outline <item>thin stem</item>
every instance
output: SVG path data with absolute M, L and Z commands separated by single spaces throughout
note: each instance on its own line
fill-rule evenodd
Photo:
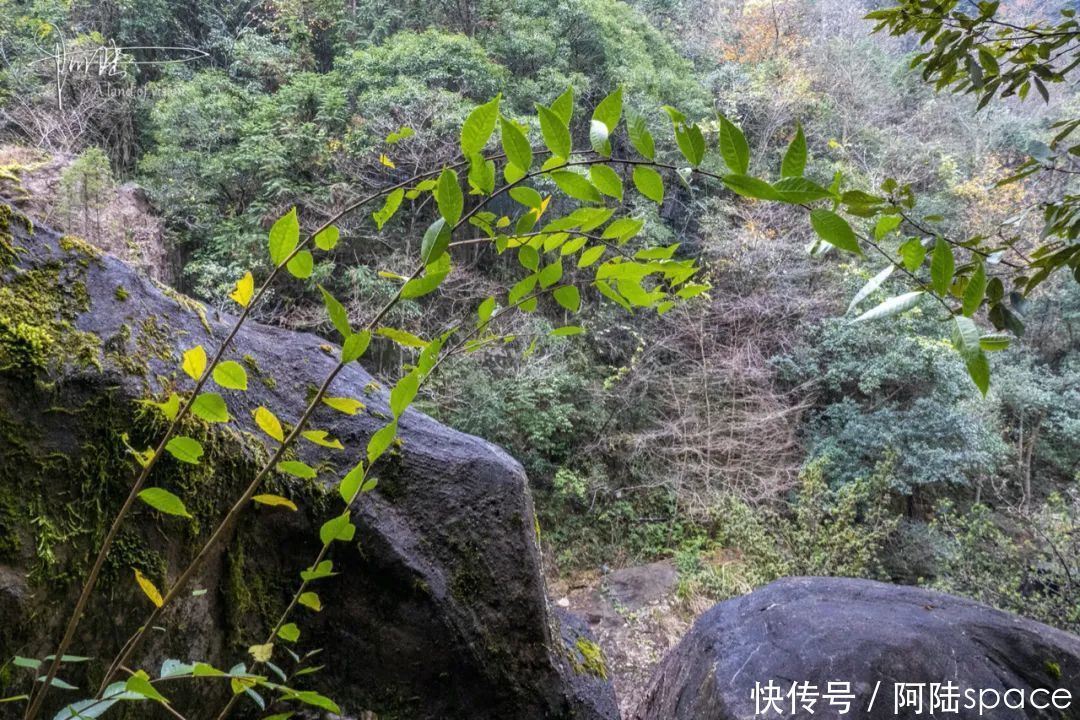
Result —
M 264 295 L 283 267 L 312 242 L 315 236 L 349 213 L 384 195 L 442 171 L 428 171 L 374 192 L 349 205 L 331 217 L 309 235 L 279 264 L 275 267 L 240 314 L 180 410 L 171 422 L 149 461 L 143 466 L 108 531 L 80 593 L 42 687 L 32 694 L 31 701 L 24 715 L 24 720 L 34 720 L 39 712 L 50 684 L 58 672 L 62 657 L 69 649 L 112 545 L 134 502 L 168 443 L 188 413 L 196 397 L 205 385 L 254 307 Z

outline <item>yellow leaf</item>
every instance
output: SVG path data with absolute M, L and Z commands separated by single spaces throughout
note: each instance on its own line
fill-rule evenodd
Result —
M 537 220 L 542 216 L 548 207 L 552 198 L 551 194 L 541 201 L 540 207 L 536 209 L 536 214 Z
M 279 442 L 284 442 L 284 435 L 282 427 L 279 420 L 271 411 L 261 406 L 254 411 L 254 419 L 257 425 L 268 435 Z
M 314 444 L 333 449 L 344 449 L 343 444 L 338 440 L 329 436 L 326 430 L 310 430 L 302 432 L 302 436 Z
M 184 353 L 182 367 L 185 373 L 189 375 L 192 379 L 198 380 L 202 375 L 205 370 L 207 362 L 207 357 L 205 351 L 201 345 L 197 345 Z
M 134 568 L 135 579 L 142 590 L 155 606 L 159 608 L 163 606 L 163 597 L 152 581 L 144 576 L 140 570 Z
M 324 397 L 322 402 L 328 406 L 338 411 L 348 415 L 354 415 L 360 410 L 365 408 L 365 404 L 355 399 L 344 397 Z
M 277 495 L 269 494 L 262 494 L 251 497 L 253 501 L 259 504 L 270 506 L 276 506 L 285 507 L 293 511 L 298 509 L 296 505 L 289 499 Z
M 392 169 L 396 167 L 395 165 L 386 154 L 381 154 L 379 160 L 383 165 L 387 167 Z
M 228 296 L 243 307 L 247 307 L 250 303 L 254 293 L 254 280 L 251 272 L 247 272 L 241 279 L 237 281 L 235 290 Z
M 266 643 L 268 644 L 254 645 L 249 648 L 249 652 L 256 662 L 263 663 L 270 661 L 274 645 L 273 643 Z

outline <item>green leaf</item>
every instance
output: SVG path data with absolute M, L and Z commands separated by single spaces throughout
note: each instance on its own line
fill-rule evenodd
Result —
M 254 411 L 253 416 L 258 427 L 269 436 L 279 442 L 284 442 L 284 433 L 280 422 L 276 416 L 266 407 L 260 406 Z
M 984 265 L 980 260 L 969 279 L 964 291 L 962 303 L 962 314 L 969 317 L 975 314 L 981 305 L 984 297 L 987 285 L 987 279 Z
M 403 140 L 414 136 L 415 132 L 411 127 L 403 126 L 396 131 L 386 136 L 385 141 L 387 143 L 393 145 Z
M 280 472 L 303 479 L 315 479 L 318 473 L 311 467 L 305 463 L 293 460 L 291 461 L 284 461 L 277 464 L 276 469 Z
M 782 178 L 771 186 L 778 193 L 780 201 L 797 204 L 808 203 L 831 197 L 830 191 L 808 179 L 800 177 Z
M 578 173 L 570 171 L 555 171 L 549 174 L 560 189 L 570 197 L 587 202 L 601 202 L 602 198 L 600 194 L 587 178 Z
M 742 131 L 721 114 L 718 119 L 720 124 L 719 137 L 720 153 L 725 162 L 732 172 L 738 175 L 744 175 L 748 172 L 750 160 L 750 150 L 746 139 Z
M 662 176 L 655 170 L 650 167 L 642 165 L 636 165 L 633 172 L 633 179 L 635 186 L 642 195 L 658 204 L 663 203 L 664 193 L 664 186 Z
M 334 249 L 338 243 L 340 238 L 340 232 L 337 227 L 331 225 L 318 232 L 314 237 L 314 242 L 317 247 L 324 251 L 329 251 Z
M 518 260 L 521 265 L 527 269 L 534 271 L 538 270 L 539 266 L 539 254 L 537 250 L 530 245 L 521 245 L 518 250 Z
M 633 218 L 619 218 L 611 223 L 604 231 L 602 235 L 602 239 L 614 239 L 618 244 L 622 244 L 638 234 L 642 228 L 644 224 L 642 220 Z
M 404 188 L 397 188 L 388 194 L 381 209 L 373 213 L 372 217 L 378 229 L 381 230 L 388 221 L 394 216 L 401 204 L 405 194 Z
M 816 209 L 811 212 L 811 224 L 816 233 L 824 240 L 839 249 L 861 255 L 861 250 L 853 230 L 846 220 L 832 211 L 821 209 Z
M 512 188 L 509 192 L 510 197 L 527 208 L 540 208 L 543 202 L 543 198 L 538 191 L 531 187 L 518 185 Z
M 223 361 L 216 366 L 213 372 L 213 378 L 216 384 L 223 388 L 244 391 L 248 390 L 248 378 L 245 369 L 238 363 L 234 361 Z
M 139 498 L 154 509 L 167 514 L 187 518 L 192 518 L 181 499 L 172 493 L 161 488 L 154 487 L 145 489 L 138 493 Z
M 332 561 L 324 560 L 315 567 L 302 571 L 300 576 L 303 580 L 308 582 L 329 577 L 335 574 L 331 571 L 333 566 Z
M 594 150 L 603 155 L 610 156 L 611 148 L 609 137 L 618 125 L 622 112 L 622 89 L 620 85 L 599 103 L 594 110 L 590 127 L 590 141 Z
M 192 404 L 191 409 L 192 413 L 198 417 L 208 422 L 215 423 L 224 423 L 230 420 L 226 404 L 220 393 L 206 392 L 197 396 Z
M 576 326 L 564 326 L 562 327 L 553 329 L 549 334 L 554 337 L 562 337 L 578 335 L 584 332 L 583 328 Z
M 622 112 L 622 86 L 618 86 L 597 105 L 593 112 L 592 119 L 603 123 L 606 127 L 609 133 L 614 132 L 620 120 Z
M 165 448 L 176 460 L 190 464 L 198 464 L 200 459 L 203 454 L 203 448 L 199 442 L 187 436 L 178 436 L 171 439 L 167 444 Z
M 705 139 L 700 129 L 696 124 L 690 125 L 677 124 L 675 128 L 676 142 L 680 151 L 689 163 L 695 167 L 701 163 L 705 152 Z
M 298 598 L 298 603 L 316 612 L 320 612 L 322 608 L 321 600 L 317 594 L 309 591 L 301 594 Z
M 955 268 L 955 261 L 951 245 L 942 238 L 938 238 L 933 251 L 931 261 L 931 286 L 937 294 L 944 296 L 948 292 L 953 280 Z
M 589 267 L 600 259 L 603 255 L 606 249 L 604 245 L 596 245 L 585 250 L 580 256 L 576 267 L 581 268 Z
M 954 316 L 954 325 L 952 339 L 955 349 L 967 360 L 982 352 L 980 342 L 980 332 L 976 324 L 971 318 L 963 316 Z
M 622 180 L 618 173 L 609 166 L 596 164 L 590 167 L 589 172 L 589 176 L 593 186 L 603 194 L 616 199 L 617 201 L 622 202 L 623 196 L 623 187 Z
M 739 195 L 753 199 L 768 200 L 781 200 L 782 196 L 767 182 L 747 175 L 730 174 L 723 176 L 722 181 L 727 188 Z
M 293 623 L 289 623 L 282 626 L 277 632 L 277 636 L 283 640 L 289 642 L 296 642 L 300 637 L 300 631 L 297 625 Z
M 372 464 L 383 455 L 393 441 L 396 436 L 397 426 L 397 420 L 394 421 L 385 426 L 372 435 L 367 446 L 367 457 L 369 465 Z
M 376 334 L 383 336 L 404 347 L 427 348 L 428 342 L 417 336 L 406 331 L 395 328 L 387 327 L 381 327 L 376 330 Z
M 572 285 L 566 285 L 556 289 L 553 293 L 554 298 L 558 304 L 570 312 L 575 313 L 580 310 L 580 294 L 578 288 Z
M 551 103 L 550 108 L 560 119 L 564 125 L 568 126 L 572 117 L 574 106 L 574 91 L 572 86 L 568 86 L 560 96 Z
M 42 663 L 39 659 L 27 658 L 19 656 L 14 656 L 12 663 L 14 666 L 27 669 L 39 669 Z
M 401 290 L 401 299 L 407 299 L 418 298 L 430 293 L 437 289 L 449 274 L 452 268 L 449 254 L 444 252 L 439 258 L 426 266 L 424 273 L 421 277 L 410 279 Z
M 314 260 L 312 254 L 306 250 L 302 250 L 295 254 L 293 258 L 287 263 L 287 270 L 295 277 L 302 279 L 306 279 L 312 276 L 314 265 Z
M 152 684 L 149 677 L 145 671 L 139 670 L 128 678 L 125 684 L 125 690 L 142 696 L 148 699 L 164 704 L 169 704 L 168 699 L 157 690 Z
M 562 278 L 563 272 L 562 260 L 561 258 L 543 268 L 538 274 L 538 282 L 542 288 L 548 288 L 555 284 Z
M 426 264 L 430 264 L 446 253 L 451 239 L 451 230 L 450 221 L 440 217 L 432 223 L 425 232 L 421 244 L 421 260 Z
M 567 125 L 563 123 L 562 119 L 546 107 L 537 103 L 536 108 L 538 113 L 542 134 L 545 144 L 555 157 L 564 159 L 569 157 L 571 149 L 571 137 Z
M 369 331 L 365 330 L 350 336 L 344 341 L 341 352 L 341 363 L 347 363 L 354 362 L 362 356 L 368 347 L 371 335 Z
M 914 272 L 923 265 L 926 255 L 926 249 L 919 238 L 911 238 L 900 245 L 899 252 L 905 267 L 909 272 Z
M 494 297 L 487 297 L 478 307 L 477 313 L 478 315 L 478 325 L 483 325 L 487 323 L 496 308 L 496 301 Z
M 877 220 L 874 231 L 874 236 L 876 241 L 880 241 L 891 232 L 901 225 L 903 219 L 898 215 L 883 215 Z
M 279 265 L 291 254 L 298 244 L 299 240 L 299 225 L 295 206 L 289 212 L 277 220 L 272 227 L 269 234 L 269 252 L 271 260 L 275 265 Z
M 501 142 L 508 161 L 518 168 L 524 174 L 530 170 L 533 160 L 533 155 L 530 143 L 524 134 L 520 131 L 516 125 L 501 117 L 500 127 Z
M 986 352 L 993 352 L 1005 350 L 1010 346 L 1010 335 L 994 333 L 986 335 L 980 336 L 980 348 Z
M 352 540 L 355 534 L 355 527 L 350 521 L 350 513 L 347 511 L 342 514 L 333 518 L 322 525 L 320 529 L 320 538 L 324 546 L 336 541 L 342 541 L 347 542 Z
M 854 321 L 858 322 L 879 319 L 895 315 L 911 309 L 916 306 L 921 298 L 925 293 L 921 291 L 915 291 L 887 299 L 882 303 L 858 316 Z
M 464 157 L 470 157 L 482 151 L 493 133 L 499 114 L 501 93 L 492 100 L 475 108 L 468 116 L 461 130 L 461 147 Z
M 808 156 L 807 145 L 801 124 L 797 124 L 796 133 L 785 153 L 782 160 L 781 175 L 786 178 L 795 178 L 800 177 L 804 174 Z
M 343 305 L 334 298 L 332 294 L 320 285 L 319 289 L 323 297 L 324 303 L 329 317 L 332 323 L 341 335 L 346 338 L 352 335 L 351 327 L 348 321 L 347 313 Z
M 857 293 L 851 301 L 847 309 L 847 314 L 850 314 L 858 304 L 875 292 L 894 271 L 895 266 L 890 264 L 868 281 Z
M 980 391 L 984 398 L 988 392 L 990 381 L 990 370 L 988 360 L 986 356 L 983 352 L 979 352 L 965 361 L 966 367 L 971 378 L 976 386 Z
M 641 115 L 635 112 L 627 112 L 627 123 L 630 142 L 637 152 L 647 159 L 651 161 L 655 160 L 655 144 L 652 136 L 647 127 L 645 118 Z
M 494 191 L 495 179 L 495 162 L 485 159 L 483 155 L 476 153 L 469 158 L 470 163 L 468 177 L 469 184 L 475 194 L 489 195 Z
M 365 476 L 365 465 L 361 462 L 349 471 L 342 479 L 339 484 L 338 489 L 340 495 L 346 504 L 351 503 L 357 492 L 360 488 Z
M 461 217 L 464 206 L 464 200 L 457 173 L 452 168 L 445 168 L 440 175 L 435 192 L 435 196 L 440 214 L 448 226 L 452 227 L 457 224 Z
M 414 371 L 403 376 L 395 385 L 390 394 L 389 405 L 393 415 L 396 419 L 403 413 L 412 402 L 419 388 L 420 378 L 418 373 Z

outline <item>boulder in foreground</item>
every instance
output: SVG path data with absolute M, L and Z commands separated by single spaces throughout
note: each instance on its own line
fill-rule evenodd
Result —
M 316 688 L 338 700 L 348 715 L 371 709 L 381 716 L 421 718 L 563 718 L 610 720 L 615 717 L 613 691 L 580 650 L 586 646 L 548 609 L 528 483 L 520 465 L 499 448 L 408 410 L 400 421 L 400 446 L 377 467 L 378 486 L 352 515 L 358 531 L 353 542 L 336 544 L 331 555 L 338 575 L 318 585 L 323 611 L 297 610 L 302 651 L 321 648 L 322 672 L 309 678 Z M 139 400 L 191 386 L 179 368 L 180 353 L 196 345 L 215 350 L 234 320 L 180 296 L 81 241 L 40 228 L 0 203 L 0 562 L 0 657 L 47 655 L 104 531 L 130 487 L 134 470 L 123 440 L 145 448 L 161 433 L 160 420 Z M 318 336 L 247 323 L 226 356 L 247 368 L 247 392 L 221 390 L 237 423 L 212 428 L 195 422 L 184 432 L 199 436 L 211 460 L 195 467 L 163 457 L 149 482 L 180 495 L 195 518 L 190 521 L 161 515 L 140 504 L 115 545 L 71 652 L 107 661 L 151 607 L 132 579 L 135 568 L 162 587 L 177 574 L 255 473 L 268 451 L 251 419 L 256 406 L 269 407 L 284 423 L 295 423 L 312 392 L 334 366 L 339 351 Z M 340 373 L 329 394 L 362 400 L 366 408 L 351 416 L 320 406 L 312 424 L 344 442 L 345 451 L 302 444 L 299 457 L 320 472 L 315 481 L 276 475 L 263 490 L 294 499 L 299 512 L 251 505 L 227 545 L 213 554 L 191 587 L 207 589 L 172 605 L 138 660 L 152 672 L 167 658 L 208 661 L 225 668 L 249 659 L 247 647 L 260 642 L 320 547 L 319 526 L 341 508 L 335 483 L 361 456 L 369 437 L 388 421 L 387 393 L 355 362 Z M 223 700 L 209 688 L 177 689 L 172 702 L 187 717 L 202 717 Z M 86 691 L 102 670 L 97 661 L 64 669 L 64 678 Z M 0 680 L 0 690 L 24 691 L 28 678 L 13 673 Z M 59 691 L 50 694 L 50 706 L 79 698 Z M 159 712 L 139 704 L 136 713 Z
M 935 683 L 939 702 L 952 696 L 951 685 L 959 691 L 955 713 L 939 707 L 933 713 L 937 718 L 1080 718 L 1080 637 L 967 600 L 931 591 L 862 580 L 834 578 L 790 578 L 775 582 L 746 596 L 722 602 L 701 616 L 681 643 L 667 655 L 653 677 L 648 693 L 633 715 L 636 720 L 730 720 L 759 717 L 882 718 L 928 716 Z M 829 682 L 850 682 L 850 710 L 843 714 L 843 698 L 826 697 Z M 809 685 L 792 712 L 791 683 Z M 782 694 L 777 705 L 765 706 L 770 697 L 769 682 Z M 910 702 L 896 707 L 895 684 L 904 684 L 901 692 Z M 816 697 L 811 715 L 800 700 Z M 1066 691 L 1073 696 L 1066 709 L 1061 707 Z M 871 710 L 867 712 L 877 682 L 881 681 Z M 915 712 L 921 691 L 922 713 Z M 1024 708 L 1015 707 L 1022 695 Z

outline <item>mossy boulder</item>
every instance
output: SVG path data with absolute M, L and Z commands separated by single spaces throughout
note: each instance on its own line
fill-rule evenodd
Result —
M 297 651 L 321 650 L 322 671 L 307 678 L 311 686 L 335 698 L 350 715 L 373 710 L 380 718 L 615 718 L 612 690 L 599 672 L 581 672 L 580 633 L 569 633 L 547 604 L 531 499 L 523 469 L 502 450 L 480 439 L 458 433 L 417 412 L 407 411 L 400 424 L 401 445 L 377 468 L 378 486 L 354 513 L 356 537 L 333 548 L 335 577 L 320 582 L 321 613 L 301 607 L 294 618 L 303 631 Z M 161 431 L 162 419 L 143 400 L 191 388 L 180 368 L 180 354 L 196 344 L 215 350 L 235 319 L 183 298 L 87 244 L 33 225 L 6 211 L 0 253 L 0 604 L 0 656 L 48 654 L 96 548 L 135 475 L 129 447 L 148 447 Z M 162 458 L 150 481 L 181 496 L 194 517 L 189 521 L 138 508 L 114 545 L 93 602 L 71 652 L 108 660 L 150 609 L 133 578 L 136 569 L 162 587 L 180 571 L 267 457 L 268 449 L 250 418 L 255 407 L 267 406 L 286 424 L 295 422 L 310 393 L 333 367 L 337 350 L 319 336 L 248 323 L 226 353 L 249 370 L 248 391 L 222 391 L 235 422 L 213 428 L 192 420 L 183 432 L 201 438 L 207 454 L 197 467 Z M 144 648 L 138 663 L 152 672 L 167 658 L 208 661 L 225 668 L 250 659 L 246 649 L 263 637 L 319 549 L 318 528 L 341 509 L 335 486 L 388 416 L 387 395 L 357 363 L 336 378 L 330 395 L 360 398 L 367 408 L 352 417 L 324 407 L 315 412 L 312 425 L 343 441 L 345 451 L 304 444 L 298 456 L 320 472 L 315 481 L 276 476 L 260 491 L 292 498 L 299 511 L 253 505 L 202 569 L 183 599 L 168 611 Z M 174 703 L 186 718 L 205 717 L 216 690 L 194 686 L 175 690 Z M 101 676 L 98 660 L 65 671 L 64 679 L 87 689 Z M 0 676 L 0 697 L 24 689 L 28 678 L 9 669 Z M 57 690 L 53 701 L 77 699 Z M 155 717 L 144 706 L 137 717 Z

